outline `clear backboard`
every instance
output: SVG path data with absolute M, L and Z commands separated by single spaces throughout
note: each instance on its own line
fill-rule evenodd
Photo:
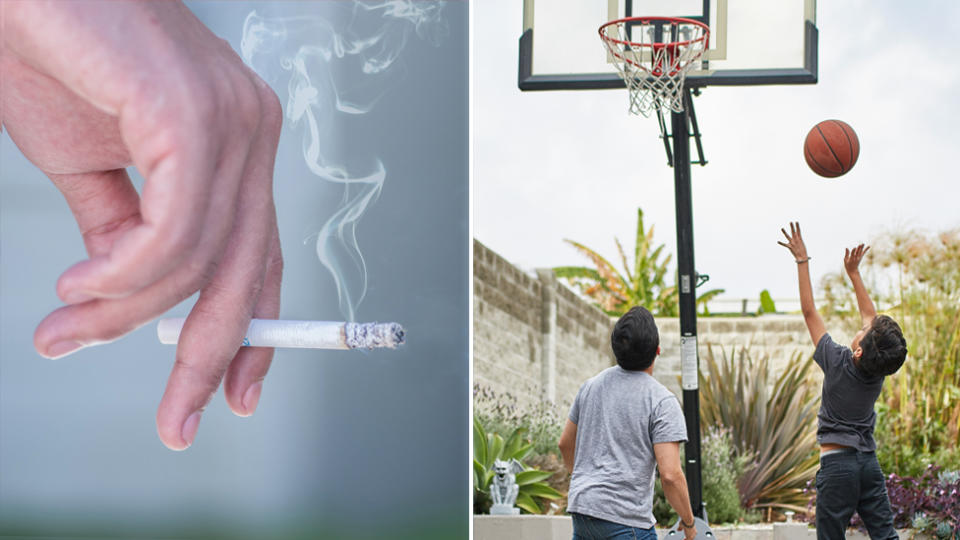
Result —
M 817 53 L 816 0 L 524 0 L 523 33 L 520 40 L 518 85 L 521 90 L 595 89 L 625 87 L 602 43 L 597 28 L 610 20 L 634 16 L 682 17 L 702 21 L 710 26 L 709 42 L 701 64 L 686 76 L 687 87 L 723 85 L 813 84 L 817 82 Z

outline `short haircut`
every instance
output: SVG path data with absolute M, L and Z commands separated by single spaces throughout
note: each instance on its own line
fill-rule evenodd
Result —
M 618 364 L 625 370 L 634 371 L 644 370 L 650 367 L 655 359 L 659 345 L 659 333 L 652 314 L 645 307 L 637 306 L 632 308 L 617 321 L 611 335 L 611 345 Z
M 907 354 L 906 342 L 900 327 L 896 321 L 887 315 L 878 315 L 872 322 L 871 326 L 861 340 L 860 345 L 862 352 L 859 362 L 859 368 L 869 375 L 878 376 L 890 375 L 898 371 L 904 362 Z

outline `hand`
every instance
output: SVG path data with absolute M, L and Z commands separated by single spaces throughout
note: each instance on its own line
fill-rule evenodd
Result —
M 681 525 L 681 529 L 684 532 L 685 540 L 694 540 L 697 534 L 697 530 L 695 526 L 690 528 L 686 528 Z
M 845 249 L 844 264 L 845 269 L 848 275 L 852 275 L 859 272 L 858 267 L 864 255 L 870 248 L 861 243 L 856 247 L 852 249 Z
M 777 243 L 789 249 L 797 262 L 804 262 L 809 259 L 804 242 L 801 235 L 800 227 L 798 222 L 790 222 L 790 235 L 783 228 L 781 231 L 787 240 L 787 242 L 778 241 Z
M 114 340 L 155 318 L 199 290 L 200 294 L 185 324 L 156 420 L 160 438 L 170 449 L 184 449 L 193 442 L 202 411 L 224 378 L 227 403 L 235 413 L 244 417 L 254 412 L 274 350 L 238 347 L 251 317 L 278 317 L 282 261 L 272 194 L 272 174 L 282 117 L 279 101 L 269 87 L 244 65 L 228 44 L 214 35 L 180 2 L 36 2 L 6 2 L 0 68 L 5 86 L 0 101 L 3 125 L 25 156 L 46 173 L 63 194 L 78 223 L 89 258 L 72 266 L 58 278 L 57 293 L 67 305 L 48 315 L 37 328 L 33 343 L 40 354 L 54 359 L 86 346 Z M 142 194 L 138 194 L 124 169 L 132 164 L 145 176 Z

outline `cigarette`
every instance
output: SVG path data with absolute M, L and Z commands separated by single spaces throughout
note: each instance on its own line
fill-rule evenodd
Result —
M 394 348 L 404 343 L 404 328 L 396 323 L 364 323 L 321 321 L 300 321 L 252 319 L 241 345 L 252 347 L 335 349 L 343 350 L 354 349 Z M 159 320 L 157 329 L 159 340 L 162 344 L 177 344 L 185 319 L 181 318 L 169 318 Z

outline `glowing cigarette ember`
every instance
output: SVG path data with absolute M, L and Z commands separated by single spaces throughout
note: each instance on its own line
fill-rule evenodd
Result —
M 364 323 L 321 321 L 297 321 L 252 319 L 241 346 L 285 348 L 352 349 L 394 348 L 404 343 L 404 329 L 398 323 Z M 160 319 L 157 329 L 160 342 L 164 344 L 177 344 L 185 319 L 181 318 Z

